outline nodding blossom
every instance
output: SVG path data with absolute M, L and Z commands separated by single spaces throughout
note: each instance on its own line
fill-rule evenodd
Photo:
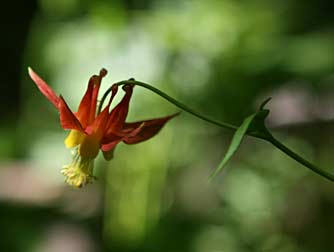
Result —
M 125 93 L 121 101 L 110 111 L 110 106 L 113 99 L 118 91 L 118 85 L 113 85 L 110 99 L 108 103 L 101 111 L 97 111 L 98 95 L 102 79 L 108 72 L 103 68 L 98 75 L 93 75 L 89 80 L 87 89 L 81 101 L 77 112 L 73 113 L 62 96 L 55 93 L 47 83 L 30 68 L 28 68 L 29 75 L 41 92 L 55 107 L 59 111 L 61 127 L 66 130 L 70 130 L 69 134 L 65 140 L 66 148 L 73 148 L 73 160 L 70 164 L 63 167 L 62 173 L 65 177 L 65 181 L 72 186 L 79 188 L 89 183 L 92 183 L 95 178 L 93 174 L 94 161 L 101 149 L 105 159 L 108 160 L 112 159 L 114 150 L 117 144 L 121 142 L 128 144 L 135 144 L 146 140 L 156 135 L 165 124 L 177 114 L 170 115 L 165 117 L 129 123 L 126 120 L 129 108 L 129 103 L 133 92 L 134 84 L 124 84 L 123 89 Z

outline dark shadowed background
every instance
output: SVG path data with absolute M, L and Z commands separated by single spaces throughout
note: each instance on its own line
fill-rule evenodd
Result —
M 226 150 L 233 133 L 202 121 L 184 112 L 172 121 L 155 137 L 147 142 L 132 146 L 118 145 L 113 161 L 107 162 L 99 157 L 96 163 L 95 174 L 99 179 L 93 184 L 79 190 L 73 189 L 63 182 L 61 167 L 71 161 L 71 155 L 62 142 L 67 135 L 59 125 L 57 112 L 39 92 L 27 74 L 27 67 L 31 66 L 59 93 L 63 95 L 72 109 L 76 109 L 90 77 L 104 67 L 110 72 L 103 83 L 102 92 L 114 82 L 133 77 L 157 87 L 209 117 L 239 125 L 245 116 L 253 112 L 262 100 L 270 96 L 274 97 L 267 107 L 272 110 L 267 122 L 275 135 L 296 151 L 330 172 L 334 172 L 334 37 L 333 1 L 327 0 L 246 0 L 242 1 L 230 0 L 140 0 L 116 1 L 58 0 L 20 1 L 6 1 L 1 4 L 1 55 L 0 194 L 0 239 L 1 251 L 20 252 L 81 252 L 104 251 L 127 252 L 325 252 L 333 251 L 334 214 L 334 185 L 303 167 L 268 144 L 259 140 L 247 138 L 224 172 L 211 183 L 206 180 Z M 136 87 L 131 104 L 129 121 L 163 116 L 178 111 L 175 107 L 149 91 Z

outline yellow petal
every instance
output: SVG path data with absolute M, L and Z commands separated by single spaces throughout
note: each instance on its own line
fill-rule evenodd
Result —
M 71 130 L 69 134 L 65 140 L 65 146 L 68 148 L 72 148 L 82 143 L 84 139 L 85 135 L 85 134 L 79 131 L 75 130 Z
M 78 151 L 81 156 L 85 158 L 95 158 L 97 155 L 99 151 L 100 145 L 99 138 L 95 135 L 85 135 L 79 147 L 79 149 Z

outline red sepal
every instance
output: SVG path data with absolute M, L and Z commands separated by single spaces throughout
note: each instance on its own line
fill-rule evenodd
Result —
M 79 121 L 70 109 L 66 103 L 62 96 L 60 96 L 59 105 L 58 103 L 58 108 L 60 115 L 60 121 L 62 128 L 67 129 L 74 129 L 79 131 L 84 132 L 84 130 L 82 126 Z
M 31 78 L 35 83 L 43 95 L 57 108 L 58 108 L 59 98 L 56 94 L 46 82 L 29 67 L 28 68 L 28 72 Z
M 146 140 L 156 135 L 167 122 L 174 117 L 180 113 L 176 114 L 172 115 L 161 118 L 143 121 L 132 123 L 125 123 L 123 131 L 127 132 L 128 131 L 137 131 L 136 134 L 131 134 L 125 137 L 123 140 L 126 144 L 133 144 L 141 142 Z

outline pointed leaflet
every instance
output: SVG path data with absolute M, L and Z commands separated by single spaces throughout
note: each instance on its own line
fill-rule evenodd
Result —
M 29 67 L 28 68 L 28 72 L 31 78 L 35 83 L 43 95 L 57 108 L 58 108 L 59 98 L 56 94 L 42 78 L 38 75 Z
M 214 178 L 222 169 L 225 165 L 230 159 L 236 151 L 240 145 L 242 140 L 246 133 L 250 125 L 257 114 L 258 113 L 255 113 L 245 119 L 241 125 L 236 131 L 232 139 L 230 146 L 222 160 L 214 172 L 210 175 L 210 179 Z

